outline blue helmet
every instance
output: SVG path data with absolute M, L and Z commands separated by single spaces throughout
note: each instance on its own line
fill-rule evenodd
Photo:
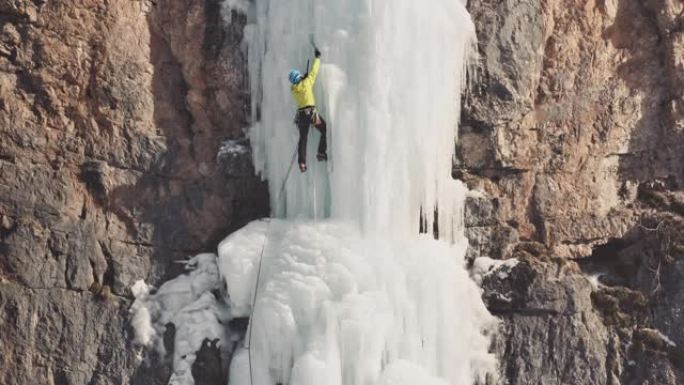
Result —
M 295 69 L 295 70 L 290 71 L 289 76 L 288 75 L 289 80 L 292 84 L 296 84 L 301 81 L 302 77 L 302 76 L 301 72 Z

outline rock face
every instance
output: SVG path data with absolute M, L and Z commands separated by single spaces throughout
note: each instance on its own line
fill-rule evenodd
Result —
M 503 1 L 471 0 L 468 5 L 477 25 L 480 54 L 478 76 L 466 106 L 460 136 L 458 174 L 498 202 L 497 221 L 515 229 L 521 239 L 539 241 L 561 256 L 578 257 L 590 254 L 593 246 L 625 233 L 634 224 L 636 195 L 639 184 L 657 181 L 677 190 L 684 184 L 684 102 L 681 91 L 684 81 L 684 37 L 681 2 L 624 0 L 612 1 L 582 1 L 571 6 L 564 1 Z
M 236 161 L 244 171 L 249 155 L 217 164 L 217 153 L 223 140 L 243 138 L 248 106 L 244 61 L 239 47 L 244 19 L 236 16 L 230 26 L 221 23 L 221 2 L 208 0 L 144 1 L 118 0 L 51 1 L 17 0 L 0 2 L 0 336 L 0 384 L 115 384 L 152 382 L 132 350 L 126 318 L 130 300 L 129 285 L 139 278 L 155 283 L 179 270 L 173 262 L 201 251 L 213 251 L 219 239 L 251 219 L 268 214 L 267 189 L 251 172 L 228 174 L 223 169 Z
M 481 191 L 483 196 L 469 199 L 466 209 L 467 234 L 471 243 L 470 257 L 517 258 L 522 261 L 511 274 L 492 274 L 484 281 L 485 297 L 490 310 L 502 317 L 502 332 L 494 345 L 501 359 L 504 384 L 684 384 L 684 343 L 681 332 L 684 212 L 681 207 L 684 170 L 684 3 L 672 0 L 629 0 L 568 2 L 553 0 L 515 1 L 470 0 L 468 6 L 477 27 L 480 58 L 473 87 L 465 103 L 455 175 L 464 178 L 471 188 Z
M 496 349 L 502 355 L 500 363 L 503 383 L 514 384 L 601 384 L 606 383 L 607 366 L 611 364 L 608 352 L 612 338 L 599 315 L 592 309 L 592 285 L 568 263 L 539 263 L 538 258 L 543 256 L 516 249 L 516 255 L 521 261 L 503 278 L 498 274 L 489 274 L 483 282 L 486 303 L 489 309 L 502 320 L 502 330 L 495 343 Z
M 135 353 L 126 321 L 132 281 L 143 278 L 154 284 L 180 271 L 173 262 L 200 251 L 213 250 L 220 238 L 253 218 L 268 214 L 267 188 L 253 175 L 248 144 L 243 135 L 248 109 L 245 61 L 240 45 L 245 16 L 233 13 L 226 24 L 223 0 L 84 0 L 80 1 L 0 0 L 0 336 L 0 384 L 137 384 L 166 383 L 169 373 L 162 363 L 169 357 L 151 357 L 143 363 Z M 507 274 L 490 274 L 483 280 L 484 298 L 490 310 L 503 320 L 494 346 L 501 359 L 502 384 L 682 384 L 684 380 L 684 157 L 684 5 L 680 0 L 469 0 L 468 7 L 476 23 L 480 58 L 465 105 L 454 174 L 482 193 L 468 200 L 465 213 L 470 257 L 517 258 L 521 262 Z M 222 359 L 209 341 L 193 370 L 199 383 L 223 382 Z

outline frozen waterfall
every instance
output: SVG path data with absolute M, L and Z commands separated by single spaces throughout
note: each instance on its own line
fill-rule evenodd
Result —
M 191 272 L 165 284 L 153 295 L 142 282 L 137 286 L 132 318 L 139 343 L 163 349 L 161 338 L 166 322 L 176 323 L 173 384 L 192 384 L 190 367 L 203 338 L 220 338 L 223 350 L 232 354 L 229 383 L 233 385 L 371 385 L 438 384 L 469 385 L 495 375 L 497 362 L 488 350 L 495 319 L 486 311 L 478 288 L 463 265 L 467 245 L 462 226 L 462 211 L 468 189 L 450 177 L 467 62 L 474 46 L 474 27 L 462 1 L 456 0 L 432 0 L 428 3 L 406 0 L 257 0 L 253 3 L 230 0 L 249 15 L 244 37 L 249 56 L 253 125 L 249 132 L 256 170 L 269 181 L 273 219 L 255 221 L 227 237 L 218 247 L 218 256 L 202 254 L 192 259 Z M 322 64 L 316 92 L 319 110 L 328 122 L 329 162 L 316 162 L 314 155 L 319 133 L 311 129 L 308 153 L 309 172 L 301 174 L 295 164 L 287 178 L 299 134 L 293 122 L 295 107 L 286 77 L 290 68 L 304 69 L 313 52 L 312 41 L 323 51 Z M 248 335 L 233 333 L 226 325 L 231 319 L 251 317 Z M 435 222 L 440 238 L 418 233 L 421 223 L 431 230 Z
M 459 203 L 463 191 L 450 176 L 467 57 L 474 45 L 474 26 L 464 6 L 459 0 L 432 0 L 430 5 L 412 0 L 373 1 L 365 0 L 334 1 L 291 0 L 286 1 L 256 1 L 256 21 L 246 29 L 253 100 L 252 109 L 254 125 L 250 133 L 253 145 L 256 168 L 271 184 L 271 203 L 279 216 L 314 218 L 329 217 L 361 224 L 365 233 L 379 233 L 392 237 L 412 236 L 418 231 L 420 208 L 424 208 L 427 223 L 432 223 L 435 206 L 439 208 L 439 227 L 445 239 L 458 234 Z M 285 75 L 294 65 L 304 70 L 306 59 L 312 55 L 311 37 L 323 52 L 323 65 L 317 86 L 318 108 L 330 123 L 329 141 L 331 158 L 328 164 L 311 161 L 312 171 L 288 179 L 284 197 L 279 195 L 280 182 L 284 180 L 296 145 L 297 131 L 292 122 L 294 107 Z M 318 134 L 310 141 L 308 153 L 313 153 Z

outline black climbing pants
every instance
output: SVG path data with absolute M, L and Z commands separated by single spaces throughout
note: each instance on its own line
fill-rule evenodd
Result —
M 326 154 L 327 149 L 326 122 L 318 113 L 315 107 L 306 107 L 298 110 L 295 119 L 295 123 L 297 124 L 299 131 L 298 154 L 298 162 L 301 164 L 306 164 L 306 151 L 308 135 L 310 126 L 313 125 L 322 134 L 318 146 L 318 154 Z

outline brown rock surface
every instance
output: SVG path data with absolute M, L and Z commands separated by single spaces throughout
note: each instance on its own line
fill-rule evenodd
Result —
M 684 252 L 682 195 L 684 188 L 684 44 L 684 3 L 675 0 L 537 1 L 470 0 L 468 6 L 477 26 L 480 56 L 478 79 L 465 104 L 455 175 L 463 177 L 471 187 L 484 192 L 484 197 L 469 199 L 466 209 L 467 234 L 471 243 L 470 257 L 518 258 L 524 261 L 512 272 L 499 279 L 495 273 L 484 284 L 487 306 L 502 318 L 502 332 L 494 345 L 501 359 L 503 384 L 678 384 L 684 382 L 684 358 L 681 326 Z
M 461 161 L 456 171 L 466 177 L 470 185 L 498 199 L 498 222 L 514 227 L 521 239 L 543 242 L 559 255 L 577 257 L 590 254 L 592 246 L 622 235 L 636 222 L 636 212 L 633 206 L 639 184 L 659 180 L 676 189 L 684 186 L 684 117 L 682 89 L 684 76 L 682 2 L 625 0 L 615 1 L 503 1 L 473 0 L 468 4 L 477 24 L 481 58 L 479 78 L 466 106 L 459 150 Z
M 84 0 L 79 2 L 14 0 L 0 3 L 0 273 L 0 384 L 80 384 L 129 383 L 140 362 L 132 352 L 126 322 L 130 284 L 141 277 L 155 283 L 176 271 L 172 262 L 200 251 L 213 250 L 218 240 L 232 229 L 268 212 L 265 186 L 252 175 L 229 176 L 217 162 L 217 153 L 223 139 L 243 137 L 247 104 L 243 59 L 238 48 L 244 21 L 237 16 L 229 27 L 221 24 L 218 1 L 187 0 L 177 1 Z

